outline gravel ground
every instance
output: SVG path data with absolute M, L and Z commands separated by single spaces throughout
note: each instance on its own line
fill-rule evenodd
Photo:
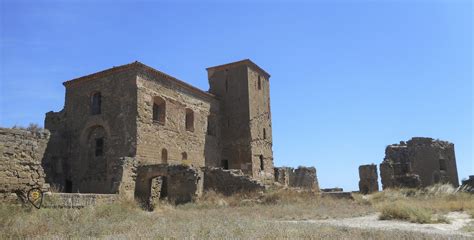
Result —
M 441 223 L 437 224 L 422 224 L 393 220 L 378 220 L 378 213 L 360 217 L 337 219 L 311 220 L 291 221 L 282 221 L 289 223 L 310 223 L 318 225 L 328 225 L 340 227 L 344 227 L 366 229 L 389 230 L 397 230 L 411 232 L 418 232 L 449 237 L 450 236 L 460 236 L 474 239 L 474 232 L 466 232 L 461 229 L 471 221 L 473 221 L 467 213 L 451 212 L 445 216 L 450 220 L 450 224 Z

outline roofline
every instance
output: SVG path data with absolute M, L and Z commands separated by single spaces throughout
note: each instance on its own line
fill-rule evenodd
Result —
M 221 69 L 235 65 L 246 64 L 247 64 L 255 68 L 260 72 L 264 74 L 267 79 L 269 79 L 271 75 L 256 64 L 249 59 L 244 59 L 239 61 L 238 61 L 220 65 L 215 66 L 206 68 L 207 71 L 217 69 Z
M 74 85 L 91 80 L 106 76 L 116 73 L 132 69 L 139 67 L 146 71 L 151 73 L 162 77 L 173 82 L 182 87 L 200 95 L 211 98 L 216 99 L 215 95 L 208 92 L 202 90 L 187 83 L 160 71 L 146 65 L 140 62 L 136 61 L 131 63 L 122 65 L 117 67 L 114 67 L 101 71 L 63 82 L 63 85 L 66 87 L 74 86 Z

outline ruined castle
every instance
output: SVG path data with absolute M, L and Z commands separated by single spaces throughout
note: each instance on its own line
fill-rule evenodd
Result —
M 186 165 L 197 168 L 204 167 L 216 167 L 241 170 L 245 175 L 257 180 L 273 180 L 274 176 L 272 145 L 272 128 L 270 104 L 269 74 L 250 60 L 245 60 L 207 68 L 210 89 L 206 92 L 139 62 L 134 62 L 64 82 L 66 93 L 64 109 L 58 112 L 47 112 L 44 126 L 52 134 L 42 163 L 49 182 L 68 192 L 95 193 L 116 193 L 118 188 L 117 169 L 121 168 L 125 158 L 134 158 L 138 166 L 163 165 Z

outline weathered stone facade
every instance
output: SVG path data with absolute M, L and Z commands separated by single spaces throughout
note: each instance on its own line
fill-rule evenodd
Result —
M 435 140 L 431 138 L 415 137 L 408 141 L 387 146 L 384 160 L 380 165 L 380 171 L 383 188 L 402 187 L 423 187 L 438 183 L 449 183 L 456 187 L 460 185 L 459 184 L 454 149 L 454 144 L 445 141 Z
M 313 167 L 301 167 L 301 166 L 295 169 L 288 167 L 278 167 L 274 168 L 275 174 L 274 172 L 275 181 L 284 186 L 290 187 L 294 187 L 308 189 L 319 191 L 319 186 L 316 173 L 316 169 Z
M 378 183 L 378 179 L 377 166 L 378 165 L 372 164 L 368 165 L 363 165 L 359 166 L 359 175 L 360 179 L 359 184 L 359 192 L 363 194 L 368 194 L 379 191 Z
M 43 163 L 49 182 L 66 192 L 97 193 L 119 193 L 122 187 L 130 191 L 131 187 L 122 185 L 120 178 L 134 179 L 132 175 L 125 177 L 121 167 L 124 163 L 124 159 L 134 159 L 134 166 L 139 169 L 143 166 L 164 164 L 175 165 L 186 165 L 197 168 L 205 167 L 221 167 L 227 169 L 237 169 L 251 177 L 260 180 L 273 179 L 272 137 L 269 90 L 269 74 L 248 59 L 207 69 L 210 87 L 209 92 L 205 92 L 166 74 L 138 62 L 117 67 L 65 82 L 66 96 L 64 109 L 59 112 L 50 112 L 46 114 L 45 127 L 51 131 L 51 137 Z
M 33 188 L 39 188 L 43 191 L 49 190 L 49 185 L 45 183 L 45 174 L 41 165 L 42 158 L 49 138 L 49 132 L 45 131 L 31 132 L 31 131 L 16 129 L 0 128 L 0 198 L 7 198 L 14 201 L 19 196 L 22 200 L 26 200 L 27 192 Z
M 224 170 L 221 168 L 203 167 L 204 178 L 203 189 L 207 191 L 211 190 L 224 195 L 231 195 L 239 192 L 262 191 L 265 189 L 264 185 L 246 175 L 245 176 L 241 170 Z

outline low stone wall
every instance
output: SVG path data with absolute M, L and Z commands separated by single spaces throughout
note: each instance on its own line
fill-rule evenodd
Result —
M 369 164 L 371 165 L 363 165 L 359 166 L 359 175 L 360 179 L 359 184 L 359 192 L 363 194 L 368 194 L 379 191 L 378 180 L 377 165 L 373 164 Z
M 275 174 L 275 181 L 285 186 L 290 187 L 295 187 L 314 190 L 319 192 L 319 186 L 317 178 L 316 169 L 313 167 L 301 167 L 301 166 L 295 169 L 288 167 L 278 167 L 274 168 Z
M 264 185 L 246 175 L 245 176 L 241 170 L 226 170 L 219 168 L 204 167 L 202 170 L 204 174 L 204 184 L 203 182 L 204 191 L 212 190 L 218 193 L 221 193 L 227 196 L 240 192 L 262 191 L 265 189 Z
M 43 201 L 42 208 L 81 208 L 89 206 L 93 206 L 99 204 L 108 203 L 112 203 L 118 199 L 120 195 L 114 194 L 91 194 L 69 193 L 54 193 L 48 192 L 43 194 Z
M 5 199 L 11 200 L 16 195 L 26 201 L 28 191 L 33 188 L 39 188 L 43 191 L 49 191 L 49 185 L 45 183 L 45 175 L 41 163 L 50 135 L 47 130 L 33 132 L 25 130 L 4 128 L 0 128 L 0 200 Z

